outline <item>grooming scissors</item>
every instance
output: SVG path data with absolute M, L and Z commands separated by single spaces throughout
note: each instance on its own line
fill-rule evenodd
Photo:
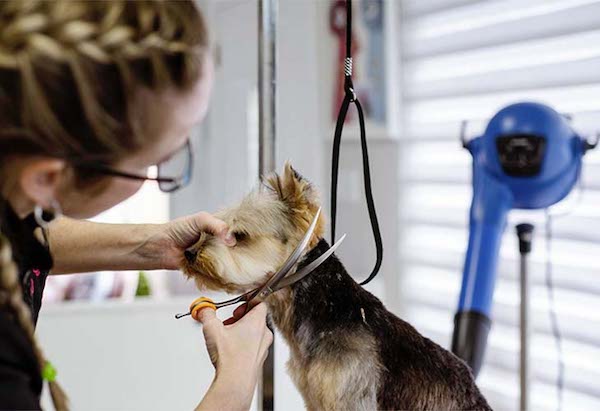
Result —
M 323 254 L 298 271 L 291 275 L 287 276 L 293 269 L 303 255 L 317 224 L 321 209 L 319 208 L 304 236 L 298 245 L 293 251 L 278 271 L 263 285 L 232 299 L 220 302 L 214 302 L 209 298 L 205 297 L 201 297 L 193 301 L 188 312 L 174 315 L 176 319 L 191 315 L 194 319 L 199 311 L 205 308 L 210 308 L 214 310 L 236 304 L 246 302 L 247 306 L 246 312 L 270 295 L 281 289 L 291 285 L 302 279 L 313 271 L 325 261 L 339 246 L 345 238 L 345 234 Z

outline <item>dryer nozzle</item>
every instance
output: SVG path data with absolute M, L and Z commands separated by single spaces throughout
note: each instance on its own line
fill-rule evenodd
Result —
M 491 321 L 487 316 L 475 311 L 463 311 L 456 314 L 454 318 L 454 330 L 452 340 L 452 352 L 465 361 L 471 369 L 476 378 L 482 366 L 488 335 L 491 325 Z

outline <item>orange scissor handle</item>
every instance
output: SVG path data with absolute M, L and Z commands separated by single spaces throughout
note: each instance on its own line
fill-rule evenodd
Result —
M 205 297 L 200 297 L 193 301 L 190 306 L 190 312 L 192 317 L 197 320 L 197 314 L 203 309 L 208 308 L 212 309 L 216 311 L 217 308 L 212 299 Z

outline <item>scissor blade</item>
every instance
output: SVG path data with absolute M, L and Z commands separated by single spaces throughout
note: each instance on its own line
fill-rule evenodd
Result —
M 214 303 L 217 308 L 221 308 L 235 304 L 245 301 L 247 297 L 250 292 L 247 292 L 237 297 L 224 301 Z
M 319 216 L 320 216 L 321 208 L 319 208 L 316 213 L 311 224 L 308 229 L 303 238 L 279 271 L 271 279 L 268 283 L 272 284 L 279 279 L 275 278 L 278 276 L 280 277 L 287 274 L 297 262 L 301 257 L 308 244 L 316 226 Z
M 303 252 L 308 244 L 316 226 L 321 210 L 320 206 L 304 236 L 298 245 L 287 259 L 283 265 L 263 286 L 256 290 L 256 292 L 249 295 L 248 302 L 252 300 L 257 296 L 277 285 L 282 278 L 285 277 L 301 257 Z M 264 294 L 259 297 L 264 298 Z
M 280 289 L 291 285 L 299 281 L 313 271 L 331 256 L 341 244 L 344 240 L 347 234 L 343 234 L 335 244 L 330 247 L 327 251 L 307 265 L 295 273 L 283 279 L 272 291 L 276 291 Z

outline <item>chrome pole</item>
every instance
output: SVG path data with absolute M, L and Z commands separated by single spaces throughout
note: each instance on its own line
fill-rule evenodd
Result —
M 258 9 L 259 26 L 258 33 L 258 73 L 259 147 L 259 178 L 275 170 L 276 162 L 276 105 L 277 101 L 276 84 L 276 60 L 277 56 L 276 39 L 277 0 L 258 0 Z M 264 411 L 274 411 L 274 342 L 263 365 L 262 375 L 258 387 L 258 409 Z
M 276 62 L 277 55 L 276 40 L 277 0 L 259 0 L 258 4 L 259 28 L 258 73 L 259 122 L 259 172 L 261 176 L 275 170 L 276 156 Z
M 531 251 L 531 245 L 534 226 L 530 224 L 520 224 L 516 226 L 519 239 L 520 263 L 520 407 L 520 411 L 527 411 L 531 409 L 530 386 L 531 378 L 530 355 L 529 345 L 531 334 L 530 300 L 531 282 L 530 274 L 528 271 L 528 257 Z

